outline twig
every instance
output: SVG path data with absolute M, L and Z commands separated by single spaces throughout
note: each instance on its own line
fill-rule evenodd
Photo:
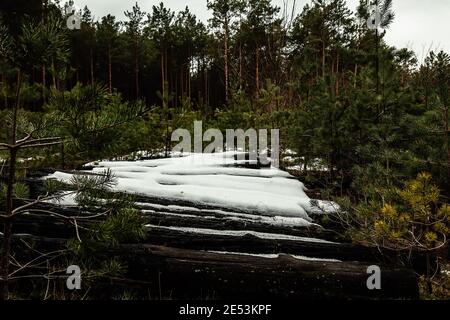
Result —
M 78 225 L 76 220 L 74 217 L 73 221 L 75 226 L 76 235 L 79 242 L 82 243 L 82 241 L 79 234 Z
M 58 257 L 59 256 L 62 255 L 62 254 L 67 252 L 67 250 L 59 250 L 55 251 L 43 254 L 42 255 L 37 257 L 25 264 L 20 268 L 11 273 L 9 276 L 10 277 L 13 275 L 26 268 L 33 264 L 34 262 L 44 257 L 46 257 L 53 254 L 59 253 Z

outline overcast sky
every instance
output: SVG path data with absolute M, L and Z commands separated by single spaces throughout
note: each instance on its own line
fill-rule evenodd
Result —
M 417 54 L 420 62 L 430 49 L 436 50 L 440 49 L 450 52 L 450 0 L 435 0 L 431 1 L 417 0 L 394 0 L 394 9 L 396 16 L 394 23 L 387 32 L 386 40 L 389 44 L 398 47 L 407 47 L 414 50 Z M 75 0 L 75 6 L 80 8 L 87 5 L 97 19 L 109 13 L 114 15 L 121 20 L 125 20 L 124 11 L 131 9 L 136 0 Z M 210 16 L 210 12 L 206 9 L 206 0 L 163 0 L 165 5 L 175 11 L 183 10 L 187 4 L 192 12 L 196 14 L 198 18 L 206 22 Z M 143 10 L 150 13 L 152 6 L 161 2 L 161 0 L 137 0 L 138 3 Z M 295 0 L 271 0 L 274 4 L 283 7 L 283 3 L 286 1 L 291 8 Z M 350 9 L 354 11 L 360 0 L 347 0 Z M 305 4 L 310 2 L 310 0 L 296 0 L 296 5 L 297 9 L 301 9 Z

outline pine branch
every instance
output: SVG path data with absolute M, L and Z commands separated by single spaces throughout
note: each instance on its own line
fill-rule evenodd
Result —
M 62 138 L 58 137 L 41 138 L 37 139 L 30 140 L 32 136 L 29 134 L 26 138 L 19 140 L 14 144 L 0 143 L 0 150 L 14 150 L 30 148 L 56 145 L 62 143 Z

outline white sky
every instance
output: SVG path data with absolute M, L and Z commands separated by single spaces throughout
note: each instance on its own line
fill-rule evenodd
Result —
M 441 49 L 450 53 L 450 0 L 435 0 L 431 1 L 417 0 L 394 0 L 394 10 L 396 14 L 395 21 L 387 32 L 386 41 L 391 45 L 398 47 L 407 47 L 414 50 L 417 54 L 420 62 L 430 49 L 436 50 Z M 125 19 L 124 10 L 130 10 L 136 1 L 144 11 L 151 12 L 152 6 L 161 2 L 161 0 L 74 0 L 76 7 L 80 8 L 87 5 L 92 12 L 96 19 L 109 13 L 114 14 L 120 21 Z M 165 5 L 175 11 L 183 10 L 187 6 L 200 19 L 206 22 L 210 15 L 206 7 L 206 0 L 163 0 Z M 295 1 L 298 10 L 302 8 L 305 4 L 310 2 L 310 0 L 272 0 L 273 3 L 282 7 L 284 2 L 288 3 L 290 9 Z M 347 0 L 350 9 L 355 10 L 359 0 Z

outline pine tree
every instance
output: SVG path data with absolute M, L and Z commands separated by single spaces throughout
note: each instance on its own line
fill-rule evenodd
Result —
M 18 153 L 23 149 L 50 147 L 61 143 L 61 137 L 53 137 L 43 136 L 42 127 L 30 125 L 21 127 L 24 122 L 21 116 L 23 89 L 27 75 L 25 71 L 49 62 L 55 62 L 55 56 L 63 57 L 67 43 L 63 21 L 55 17 L 51 17 L 52 21 L 46 24 L 29 21 L 24 23 L 20 32 L 20 37 L 13 37 L 6 26 L 0 26 L 0 57 L 3 62 L 16 71 L 17 76 L 14 84 L 16 92 L 14 99 L 14 103 L 10 109 L 11 117 L 8 128 L 9 132 L 9 142 L 0 144 L 0 150 L 8 151 L 8 172 L 6 185 L 1 188 L 4 195 L 1 206 L 4 212 L 0 216 L 3 222 L 2 256 L 0 262 L 0 300 L 8 299 L 9 289 L 9 278 L 10 256 L 12 237 L 12 229 L 14 217 L 25 212 L 32 205 L 41 199 L 16 207 L 14 200 L 23 193 L 16 193 L 20 185 L 16 184 L 16 169 Z M 55 27 L 49 29 L 49 25 Z
M 213 16 L 210 20 L 210 23 L 213 28 L 220 30 L 219 34 L 223 39 L 223 51 L 224 71 L 225 93 L 225 101 L 228 102 L 230 85 L 230 64 L 229 53 L 230 49 L 231 27 L 235 18 L 241 14 L 245 7 L 245 3 L 241 0 L 207 0 L 207 8 L 212 11 Z
M 169 56 L 174 44 L 173 26 L 175 14 L 170 9 L 166 8 L 162 2 L 157 6 L 153 6 L 152 14 L 148 16 L 146 31 L 148 35 L 155 43 L 158 49 L 160 57 L 161 83 L 161 92 L 163 99 L 163 105 L 168 103 L 169 90 L 170 86 L 169 71 L 169 66 L 170 60 Z
M 108 15 L 104 17 L 103 16 L 101 22 L 97 22 L 97 26 L 98 40 L 101 45 L 106 48 L 106 52 L 108 64 L 108 85 L 109 93 L 112 93 L 113 83 L 112 85 L 113 80 L 112 69 L 112 58 L 113 48 L 117 40 L 120 24 L 120 23 L 116 21 L 115 17 L 111 15 Z
M 140 98 L 140 61 L 142 46 L 142 30 L 144 18 L 146 13 L 142 11 L 137 3 L 133 6 L 132 11 L 126 11 L 125 15 L 129 20 L 125 22 L 126 32 L 129 37 L 133 53 L 134 73 L 134 96 L 136 100 Z

